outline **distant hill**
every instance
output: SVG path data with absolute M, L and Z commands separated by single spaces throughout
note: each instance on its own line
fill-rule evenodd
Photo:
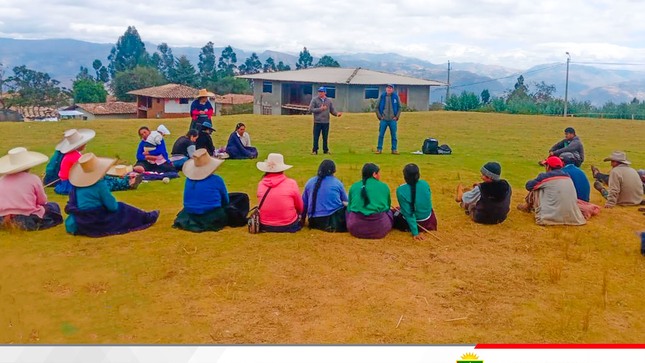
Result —
M 107 56 L 114 44 L 101 44 L 68 39 L 22 40 L 0 38 L 0 61 L 6 69 L 6 74 L 10 76 L 12 68 L 23 64 L 32 69 L 48 73 L 63 85 L 69 87 L 82 65 L 92 70 L 92 62 L 97 58 L 107 65 Z M 563 97 L 564 93 L 566 68 L 564 64 L 548 64 L 538 65 L 524 70 L 484 64 L 451 62 L 450 82 L 452 95 L 464 91 L 473 92 L 479 95 L 483 89 L 488 89 L 492 96 L 500 96 L 512 88 L 521 73 L 530 89 L 534 83 L 544 82 L 556 86 L 556 96 Z M 645 72 L 626 70 L 606 69 L 572 63 L 570 67 L 569 80 L 569 99 L 588 100 L 599 106 L 610 101 L 618 103 L 630 101 L 635 97 L 641 100 L 645 99 Z M 329 54 L 344 67 L 361 67 L 374 70 L 389 72 L 445 82 L 447 78 L 447 64 L 434 64 L 428 61 L 392 53 L 357 53 L 353 54 Z M 257 53 L 262 63 L 269 57 L 274 58 L 276 65 L 280 60 L 294 68 L 299 55 L 268 50 Z M 174 55 L 178 57 L 185 54 L 196 67 L 201 47 L 171 47 Z M 432 101 L 445 101 L 446 88 L 432 88 L 431 97 Z M 234 47 L 237 57 L 237 65 L 242 64 L 252 53 Z M 146 43 L 146 48 L 152 55 L 156 50 L 157 44 Z M 215 47 L 216 56 L 220 54 L 224 47 Z

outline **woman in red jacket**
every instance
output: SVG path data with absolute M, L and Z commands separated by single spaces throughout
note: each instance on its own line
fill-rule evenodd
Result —
M 285 176 L 283 172 L 293 166 L 285 164 L 283 155 L 275 153 L 270 153 L 265 162 L 257 162 L 257 168 L 266 173 L 258 185 L 257 193 L 258 201 L 262 204 L 260 210 L 260 217 L 261 231 L 266 232 L 298 232 L 302 227 L 299 217 L 304 210 L 299 188 L 296 181 Z
M 208 98 L 213 95 L 205 89 L 201 89 L 198 94 L 196 99 L 191 103 L 190 110 L 191 117 L 192 119 L 189 130 L 192 129 L 201 130 L 201 125 L 205 122 L 210 122 L 212 125 L 212 118 L 214 111 L 213 107 Z

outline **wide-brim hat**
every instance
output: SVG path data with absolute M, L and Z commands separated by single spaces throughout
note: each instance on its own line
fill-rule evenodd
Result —
M 47 162 L 49 158 L 45 155 L 37 152 L 29 151 L 23 147 L 17 147 L 8 151 L 7 155 L 0 158 L 0 175 L 9 174 L 13 174 L 27 170 L 33 167 Z
M 113 165 L 108 169 L 107 174 L 113 176 L 122 177 L 133 171 L 133 166 L 131 165 Z
M 214 97 L 214 94 L 208 91 L 206 90 L 208 89 L 200 89 L 196 98 L 207 97 Z
M 206 121 L 202 123 L 201 126 L 202 129 L 209 129 L 213 131 L 216 131 L 213 127 L 211 123 L 208 121 Z
M 631 163 L 631 162 L 627 160 L 626 155 L 624 152 L 620 151 L 614 151 L 609 157 L 604 159 L 603 161 L 613 161 L 628 165 L 632 164 Z
M 74 150 L 88 143 L 92 139 L 94 138 L 96 134 L 94 130 L 88 129 L 71 129 L 65 131 L 63 140 L 57 144 L 55 149 L 59 151 L 64 154 Z
M 257 162 L 256 165 L 259 170 L 265 172 L 269 173 L 273 173 L 282 172 L 291 168 L 293 165 L 288 165 L 284 163 L 284 158 L 282 154 L 274 153 L 270 153 L 267 158 L 264 162 Z
M 193 180 L 203 180 L 214 172 L 225 160 L 217 159 L 209 155 L 207 149 L 201 148 L 194 151 L 192 158 L 186 161 L 183 166 L 182 171 L 187 178 Z
M 107 172 L 116 161 L 115 159 L 100 157 L 95 156 L 93 153 L 88 153 L 81 156 L 77 162 L 71 167 L 69 174 L 69 182 L 76 187 L 87 187 L 93 185 L 106 175 Z

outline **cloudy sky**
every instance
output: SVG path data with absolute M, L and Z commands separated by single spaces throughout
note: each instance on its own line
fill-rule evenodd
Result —
M 398 0 L 393 1 L 367 0 L 290 1 L 282 0 L 213 0 L 209 1 L 177 0 L 136 1 L 128 0 L 0 0 L 0 37 L 29 39 L 66 38 L 113 44 L 129 25 L 135 25 L 143 40 L 155 43 L 167 42 L 171 47 L 184 46 L 201 47 L 210 40 L 217 46 L 231 45 L 249 51 L 273 50 L 296 54 L 306 45 L 315 57 L 329 53 L 390 52 L 417 57 L 434 63 L 457 62 L 474 62 L 518 68 L 550 62 L 565 62 L 567 50 L 575 62 L 635 63 L 637 67 L 645 68 L 645 1 L 639 0 L 477 0 Z

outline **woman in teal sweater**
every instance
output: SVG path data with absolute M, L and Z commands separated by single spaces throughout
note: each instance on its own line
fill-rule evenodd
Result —
M 396 191 L 397 199 L 400 205 L 399 210 L 395 215 L 395 226 L 404 231 L 410 231 L 416 240 L 424 240 L 423 234 L 419 234 L 419 225 L 426 230 L 437 230 L 437 221 L 432 207 L 431 190 L 429 184 L 425 181 L 420 179 L 420 171 L 416 164 L 411 163 L 406 165 L 403 170 L 404 179 L 406 183 L 398 187 Z
M 392 228 L 393 224 L 393 216 L 390 209 L 391 205 L 390 190 L 386 183 L 380 182 L 380 170 L 378 166 L 372 163 L 367 163 L 363 166 L 362 173 L 362 180 L 357 182 L 350 187 L 348 198 L 348 203 L 347 228 L 351 235 L 358 238 L 373 239 L 383 239 Z

